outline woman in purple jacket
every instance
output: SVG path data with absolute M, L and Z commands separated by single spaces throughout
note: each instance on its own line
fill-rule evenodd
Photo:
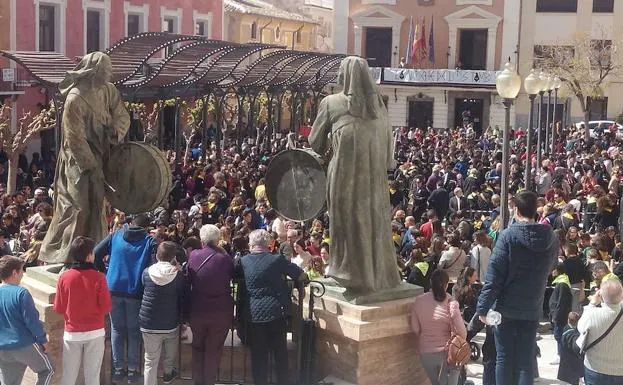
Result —
M 192 371 L 195 384 L 211 385 L 215 383 L 224 343 L 232 324 L 233 310 L 233 301 L 231 293 L 230 284 L 234 274 L 234 267 L 232 258 L 221 248 L 217 244 L 220 238 L 220 230 L 215 225 L 204 225 L 200 230 L 200 236 L 203 248 L 191 252 L 187 265 L 187 277 L 186 286 L 188 308 L 187 312 L 193 334 L 192 351 L 193 349 Z

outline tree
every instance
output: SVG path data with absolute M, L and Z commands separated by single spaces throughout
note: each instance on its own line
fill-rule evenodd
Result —
M 537 52 L 536 66 L 551 74 L 559 77 L 563 84 L 578 101 L 583 111 L 585 126 L 585 140 L 589 140 L 590 136 L 588 123 L 590 108 L 587 98 L 602 98 L 611 80 L 621 69 L 622 62 L 618 54 L 620 42 L 610 40 L 605 30 L 600 30 L 597 39 L 591 36 L 590 32 L 575 33 L 568 45 L 541 46 L 541 52 Z
M 11 123 L 12 108 L 6 104 L 0 108 L 0 146 L 7 155 L 8 161 L 8 174 L 7 193 L 11 194 L 16 191 L 17 183 L 17 170 L 19 155 L 27 149 L 31 140 L 42 132 L 55 127 L 56 121 L 56 116 L 54 107 L 43 108 L 39 113 L 35 114 L 28 112 L 19 120 L 15 131 L 12 130 Z

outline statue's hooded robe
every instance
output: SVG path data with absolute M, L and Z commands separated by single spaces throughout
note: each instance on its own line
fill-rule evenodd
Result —
M 49 263 L 68 263 L 68 251 L 73 240 L 79 236 L 86 236 L 99 243 L 107 234 L 104 207 L 105 190 L 107 186 L 104 179 L 103 168 L 111 146 L 120 142 L 129 128 L 130 118 L 117 90 L 110 80 L 112 69 L 109 57 L 101 52 L 95 52 L 85 56 L 74 70 L 69 72 L 58 88 L 65 98 L 62 120 L 62 137 L 59 151 L 54 184 L 54 215 L 42 245 L 39 259 Z
M 313 150 L 320 154 L 325 154 L 331 149 L 332 155 L 328 169 L 328 199 L 330 223 L 331 253 L 329 275 L 347 288 L 359 291 L 375 291 L 396 287 L 400 282 L 395 250 L 392 242 L 391 223 L 391 212 L 388 187 L 387 170 L 393 168 L 393 137 L 386 109 L 381 96 L 372 78 L 366 60 L 355 57 L 347 57 L 342 61 L 337 81 L 345 88 L 342 93 L 327 96 L 320 104 L 318 114 L 309 138 Z

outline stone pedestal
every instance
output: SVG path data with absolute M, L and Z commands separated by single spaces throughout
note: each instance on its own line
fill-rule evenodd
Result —
M 40 319 L 43 323 L 48 336 L 48 354 L 54 366 L 55 372 L 52 381 L 52 385 L 60 384 L 62 372 L 62 354 L 63 344 L 64 322 L 63 316 L 54 312 L 53 308 L 53 304 L 56 292 L 56 286 L 62 265 L 47 265 L 49 266 L 34 267 L 28 268 L 24 277 L 21 283 L 22 286 L 28 289 L 34 300 L 35 305 L 40 315 Z M 100 377 L 102 384 L 110 384 L 111 372 L 105 368 L 110 368 L 111 353 L 109 339 L 107 338 L 104 360 Z M 37 380 L 37 376 L 28 368 L 21 385 L 34 385 Z M 81 370 L 76 383 L 78 385 L 84 384 L 84 376 Z
M 423 289 L 411 286 L 411 297 L 358 305 L 327 295 L 315 301 L 314 316 L 317 326 L 315 375 L 317 379 L 323 379 L 329 375 L 349 383 L 360 385 L 390 384 L 395 385 L 429 385 L 428 379 L 420 364 L 419 357 L 415 350 L 416 342 L 410 327 L 410 310 L 413 299 Z M 404 292 L 407 288 L 398 290 Z

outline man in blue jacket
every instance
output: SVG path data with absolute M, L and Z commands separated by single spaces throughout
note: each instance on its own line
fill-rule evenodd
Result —
M 52 364 L 46 353 L 47 338 L 31 295 L 24 287 L 19 286 L 23 275 L 24 262 L 19 258 L 11 256 L 2 256 L 0 260 L 0 308 L 0 382 L 4 385 L 21 385 L 26 367 L 30 367 L 33 372 L 37 373 L 37 380 L 36 385 L 46 385 L 50 383 L 54 372 Z
M 125 226 L 115 232 L 99 243 L 95 249 L 95 265 L 103 272 L 104 258 L 109 255 L 106 276 L 112 300 L 111 323 L 111 331 L 113 362 L 113 382 L 120 382 L 126 375 L 129 383 L 139 382 L 140 346 L 141 334 L 139 324 L 139 313 L 143 292 L 142 273 L 152 263 L 157 245 L 155 239 L 148 234 L 146 230 L 150 222 L 148 215 L 141 214 L 136 216 L 130 226 Z M 127 342 L 127 362 L 125 346 Z
M 502 322 L 494 331 L 497 352 L 496 383 L 507 385 L 524 385 L 533 384 L 535 349 L 535 339 L 539 318 L 542 312 L 545 288 L 559 249 L 558 241 L 550 226 L 535 223 L 537 204 L 537 196 L 532 192 L 526 191 L 515 195 L 515 222 L 499 235 L 487 269 L 486 281 L 479 298 L 477 312 L 484 323 L 488 311 L 493 308 L 502 314 Z

